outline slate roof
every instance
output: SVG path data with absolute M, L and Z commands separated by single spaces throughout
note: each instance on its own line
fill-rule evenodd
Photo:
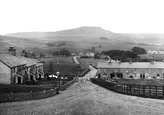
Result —
M 151 69 L 156 68 L 164 68 L 164 62 L 156 62 L 152 63 L 148 62 L 131 62 L 133 63 L 125 62 L 120 62 L 122 63 L 116 62 L 109 63 L 105 62 L 107 63 L 99 62 L 98 61 L 98 66 L 96 67 L 101 68 L 153 68 Z
M 26 63 L 27 62 L 22 60 L 21 62 L 16 56 L 14 56 L 10 54 L 0 54 L 0 61 L 6 65 L 10 67 L 15 67 L 21 65 L 25 65 Z
M 25 61 L 26 63 L 27 68 L 28 67 L 31 66 L 36 65 L 39 61 L 35 59 L 31 59 L 20 56 L 17 57 L 22 61 Z
M 37 62 L 36 67 L 43 66 L 43 63 L 38 63 Z

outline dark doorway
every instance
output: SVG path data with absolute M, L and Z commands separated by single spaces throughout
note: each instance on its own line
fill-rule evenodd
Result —
M 101 78 L 101 74 L 98 74 L 98 78 Z
M 39 78 L 37 79 L 41 79 L 41 74 L 39 74 Z
M 21 84 L 21 77 L 16 78 L 18 79 L 18 84 Z
M 110 75 L 111 79 L 115 77 L 115 73 L 111 73 Z
M 34 81 L 33 75 L 30 75 L 30 80 L 33 81 Z

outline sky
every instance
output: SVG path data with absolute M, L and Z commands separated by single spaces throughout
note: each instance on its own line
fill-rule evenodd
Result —
M 51 31 L 58 31 L 62 30 L 75 28 L 83 26 L 92 26 L 101 27 L 107 30 L 118 33 L 164 33 L 164 1 L 162 0 L 0 0 L 0 35 L 3 35 L 9 33 L 21 32 L 44 31 L 44 32 Z

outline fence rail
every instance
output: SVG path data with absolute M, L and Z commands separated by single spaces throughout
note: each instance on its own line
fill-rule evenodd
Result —
M 144 85 L 138 85 L 124 84 L 120 84 L 113 82 L 111 82 L 99 79 L 92 78 L 91 80 L 92 82 L 108 89 L 116 92 L 129 95 L 138 96 L 142 97 L 149 98 L 164 99 L 164 86 L 160 86 Z
M 5 102 L 10 102 L 19 101 L 32 100 L 45 98 L 56 95 L 57 93 L 57 88 L 54 89 L 46 90 L 45 90 L 37 92 L 31 92 L 33 91 L 29 92 L 14 93 L 12 93 L 0 94 L 0 103 Z

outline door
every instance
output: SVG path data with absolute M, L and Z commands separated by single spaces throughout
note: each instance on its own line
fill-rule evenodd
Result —
M 30 75 L 30 80 L 33 81 L 34 81 L 33 75 Z
M 21 84 L 21 77 L 18 77 L 18 84 Z

